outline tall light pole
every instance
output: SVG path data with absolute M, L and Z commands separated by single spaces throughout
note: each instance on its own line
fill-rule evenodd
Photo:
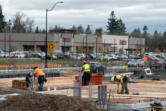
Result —
M 88 51 L 87 40 L 87 30 L 86 33 L 86 61 L 87 59 L 87 55 Z
M 88 40 L 88 33 L 90 34 L 91 32 L 90 28 L 90 26 L 91 26 L 93 25 L 88 25 L 86 31 L 86 61 L 88 59 L 88 55 L 87 57 L 88 51 L 88 45 L 87 40 L 88 42 L 87 38 Z M 90 31 L 89 33 L 88 31 L 89 31 Z M 88 28 L 89 28 L 89 29 L 88 30 Z
M 53 8 L 47 9 L 46 7 L 46 31 L 44 32 L 46 32 L 45 45 L 45 68 L 49 67 L 47 65 L 47 49 L 48 51 L 47 46 L 47 14 L 48 12 L 53 10 L 57 4 L 61 3 L 65 3 L 62 1 L 58 1 L 60 2 L 56 2 L 52 7 Z

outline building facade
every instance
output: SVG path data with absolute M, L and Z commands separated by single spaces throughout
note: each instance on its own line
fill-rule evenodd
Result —
M 129 40 L 128 36 L 114 35 L 102 35 L 102 40 L 103 38 L 102 42 L 104 43 L 105 48 L 104 48 L 106 52 L 120 52 L 118 51 L 123 50 L 124 53 L 126 53 L 126 49 L 128 49 L 128 38 Z
M 58 51 L 65 52 L 80 52 L 95 53 L 97 46 L 97 49 L 102 46 L 102 41 L 101 37 L 97 37 L 96 35 L 88 34 L 83 34 L 65 33 L 48 33 L 47 40 L 47 44 L 52 43 L 55 45 L 54 52 Z M 37 34 L 39 33 L 0 33 L 0 50 L 6 50 L 13 51 L 17 50 L 22 51 L 35 51 L 39 52 L 41 51 L 45 51 L 46 41 L 46 35 L 43 33 Z
M 145 38 L 140 38 L 142 37 L 138 38 L 134 37 L 129 37 L 129 46 L 128 50 L 131 54 L 132 53 L 137 50 L 141 53 L 144 53 L 145 51 Z
M 142 50 L 140 51 L 144 52 L 145 44 L 145 39 L 141 38 L 137 38 L 125 36 L 115 35 L 102 35 L 102 37 L 98 37 L 97 35 L 91 34 L 76 34 L 72 32 L 71 33 L 67 32 L 61 32 L 57 33 L 48 33 L 47 40 L 47 44 L 52 43 L 56 46 L 53 50 L 54 52 L 58 51 L 63 52 L 75 52 L 86 53 L 90 54 L 91 53 L 103 53 L 118 52 L 121 48 L 125 54 L 129 51 L 133 51 L 137 49 Z M 0 33 L 0 50 L 4 50 L 15 51 L 17 50 L 22 51 L 34 51 L 38 52 L 45 51 L 46 43 L 46 37 L 45 33 Z

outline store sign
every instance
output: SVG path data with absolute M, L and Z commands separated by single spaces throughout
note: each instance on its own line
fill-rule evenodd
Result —
M 62 40 L 62 42 L 70 42 L 71 40 L 71 38 L 67 37 L 63 37 Z
M 126 45 L 127 43 L 127 41 L 125 40 L 120 40 L 120 45 Z

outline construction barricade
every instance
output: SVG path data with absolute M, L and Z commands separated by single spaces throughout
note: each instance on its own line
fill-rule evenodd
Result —
M 95 74 L 96 75 L 92 74 L 90 79 L 90 83 L 92 83 L 94 85 L 101 85 L 103 80 L 103 75 L 99 74 L 101 75 L 97 74 L 99 75 Z M 75 76 L 75 80 L 78 81 L 79 79 L 79 77 L 77 76 Z M 82 85 L 84 85 L 84 81 L 82 79 Z

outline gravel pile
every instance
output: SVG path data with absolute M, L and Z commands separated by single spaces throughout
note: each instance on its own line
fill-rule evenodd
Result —
M 62 95 L 52 95 L 34 94 L 30 94 L 26 95 L 21 95 L 12 97 L 5 101 L 1 101 L 0 104 L 0 111 L 99 111 L 92 105 L 88 102 L 82 101 L 76 98 L 64 96 Z

